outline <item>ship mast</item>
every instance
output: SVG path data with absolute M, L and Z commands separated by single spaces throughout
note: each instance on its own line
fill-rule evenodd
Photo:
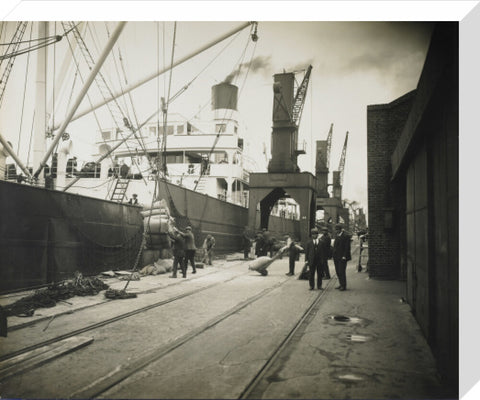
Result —
M 44 46 L 37 51 L 37 64 L 35 90 L 36 90 L 35 99 L 34 127 L 32 161 L 34 171 L 38 169 L 40 166 L 46 150 L 46 83 L 47 61 L 47 46 Z M 48 22 L 40 21 L 38 23 L 38 36 L 40 39 L 48 37 Z M 38 176 L 38 184 L 42 185 L 43 181 L 43 174 Z
M 172 63 L 171 65 L 156 72 L 139 81 L 132 84 L 116 93 L 110 98 L 100 102 L 82 111 L 78 111 L 71 119 L 71 122 L 95 110 L 111 101 L 112 101 L 128 93 L 133 90 L 181 64 L 201 53 L 237 33 L 250 26 L 257 26 L 257 22 L 247 22 L 237 27 L 189 54 Z M 53 132 L 60 127 L 60 124 L 56 124 L 52 129 Z
M 67 115 L 65 120 L 57 132 L 49 148 L 44 156 L 35 172 L 34 177 L 38 178 L 41 171 L 45 166 L 46 162 L 54 150 L 65 131 L 68 124 L 69 124 L 83 99 L 88 91 L 96 76 L 110 52 L 121 33 L 126 23 L 127 22 L 119 22 L 107 43 L 96 64 L 91 71 L 78 95 L 76 100 Z

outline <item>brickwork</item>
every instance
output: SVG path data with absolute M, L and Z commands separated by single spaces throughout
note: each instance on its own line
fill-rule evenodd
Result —
M 458 23 L 437 23 L 417 89 L 388 104 L 369 106 L 367 110 L 369 225 L 369 257 L 368 266 L 371 277 L 406 278 L 406 296 L 415 317 L 436 358 L 439 374 L 453 392 L 458 392 L 458 270 L 459 266 L 458 229 L 458 180 L 459 176 L 458 127 L 459 108 L 458 101 Z M 384 219 L 390 209 L 393 213 L 393 220 Z
M 391 184 L 391 157 L 406 121 L 415 97 L 415 90 L 388 104 L 372 105 L 367 107 L 368 191 L 368 201 L 369 255 L 368 268 L 370 276 L 380 278 L 398 278 L 402 277 L 400 250 L 400 236 L 401 232 L 398 228 L 403 219 L 398 210 L 404 209 L 404 190 Z

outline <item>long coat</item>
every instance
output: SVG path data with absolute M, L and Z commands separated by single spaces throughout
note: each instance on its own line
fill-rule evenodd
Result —
M 351 261 L 350 236 L 343 231 L 341 234 L 336 236 L 334 242 L 332 255 L 334 260 L 341 260 L 344 256 L 348 262 L 350 259 Z
M 174 257 L 184 257 L 185 255 L 185 241 L 182 235 L 181 235 L 177 233 L 172 233 L 168 232 L 168 234 L 172 240 L 173 241 L 172 252 Z
M 327 254 L 324 242 L 317 238 L 318 243 L 316 247 L 315 247 L 313 239 L 309 239 L 306 246 L 305 251 L 305 261 L 311 266 L 319 264 L 327 259 Z
M 320 238 L 320 239 L 324 244 L 325 251 L 326 253 L 326 258 L 331 260 L 332 256 L 331 238 L 328 233 L 324 233 Z

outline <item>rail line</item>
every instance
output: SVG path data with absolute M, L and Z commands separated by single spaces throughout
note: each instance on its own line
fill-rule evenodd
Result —
M 190 332 L 171 343 L 149 351 L 132 362 L 118 366 L 114 371 L 100 378 L 86 387 L 69 395 L 68 398 L 96 398 L 115 386 L 130 376 L 170 353 L 177 348 L 200 335 L 221 322 L 237 313 L 249 305 L 260 299 L 269 293 L 285 284 L 289 279 L 287 278 L 253 296 L 214 318 L 198 328 Z
M 123 381 L 132 375 L 165 356 L 216 325 L 237 313 L 249 305 L 259 300 L 290 280 L 287 278 L 253 296 L 227 311 L 221 314 L 200 327 L 183 336 L 172 343 L 161 347 L 155 350 L 150 351 L 131 363 L 118 366 L 115 370 L 92 383 L 87 387 L 70 394 L 69 398 L 97 398 Z M 268 372 L 280 355 L 286 348 L 299 330 L 303 327 L 307 325 L 309 320 L 318 307 L 320 301 L 326 293 L 328 287 L 332 285 L 335 280 L 333 276 L 325 288 L 325 290 L 320 293 L 306 310 L 281 342 L 270 355 L 241 393 L 238 399 L 257 398 L 262 397 L 249 397 L 262 391 L 261 386 L 262 379 Z
M 16 351 L 11 352 L 0 357 L 0 362 L 7 360 L 11 358 L 37 349 L 44 346 L 50 345 L 65 339 L 102 327 L 133 316 L 140 313 L 168 304 L 193 295 L 233 280 L 252 272 L 248 271 L 209 285 L 204 287 L 189 291 L 141 308 L 130 311 L 102 321 L 87 326 L 29 346 Z M 99 304 L 95 304 L 88 307 L 89 308 Z M 29 326 L 30 325 L 23 325 L 22 328 Z M 34 321 L 33 323 L 40 322 L 38 321 Z M 84 307 L 83 310 L 87 307 Z
M 34 321 L 28 321 L 18 325 L 8 327 L 8 332 L 10 332 L 28 327 L 37 324 L 50 318 L 50 316 L 45 316 L 45 317 L 33 320 Z M 94 307 L 99 305 L 108 303 L 116 300 L 106 299 L 103 302 L 91 304 L 78 308 L 74 310 L 68 310 L 55 315 L 57 317 L 75 312 L 82 311 L 88 308 Z M 188 280 L 193 280 L 200 279 L 208 275 L 215 273 L 219 271 L 212 271 L 207 273 L 200 276 L 192 277 Z M 149 289 L 135 293 L 140 294 L 151 293 L 156 291 L 159 289 Z M 169 286 L 173 286 L 177 285 L 182 284 L 182 281 L 170 284 Z M 218 269 L 226 269 L 221 267 Z M 19 297 L 18 293 L 15 297 Z M 61 300 L 58 302 L 66 302 Z M 3 359 L 0 357 L 0 361 Z
M 307 325 L 313 316 L 315 311 L 317 311 L 320 301 L 325 295 L 329 287 L 333 285 L 334 276 L 332 276 L 325 288 L 306 310 L 301 317 L 279 345 L 272 353 L 254 377 L 241 393 L 238 399 L 255 399 L 262 398 L 261 394 L 263 393 L 264 389 L 262 386 L 263 379 L 271 369 L 278 358 L 292 341 L 296 334 Z
M 236 314 L 249 305 L 259 300 L 280 287 L 291 279 L 283 278 L 282 280 L 220 314 L 202 325 L 179 338 L 156 349 L 149 349 L 132 361 L 117 366 L 114 370 L 92 382 L 87 386 L 70 393 L 66 398 L 97 398 L 109 390 L 113 388 L 132 375 L 138 372 L 172 352 L 228 318 Z M 326 294 L 328 288 L 332 286 L 336 280 L 334 274 L 323 291 L 318 294 L 295 324 L 287 333 L 282 341 L 278 344 L 239 395 L 238 399 L 260 398 L 265 390 L 267 385 L 264 379 L 282 353 L 286 350 L 298 333 L 307 326 L 319 306 L 320 301 Z M 252 271 L 247 271 L 207 286 L 178 295 L 166 300 L 137 309 L 65 334 L 9 354 L 0 358 L 0 361 L 55 342 L 89 331 L 96 329 L 115 322 L 198 293 L 227 282 L 234 280 L 250 273 Z

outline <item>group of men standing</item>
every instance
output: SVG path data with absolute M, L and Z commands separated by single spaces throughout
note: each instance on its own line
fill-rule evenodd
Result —
M 304 249 L 300 246 L 294 240 L 290 238 L 283 250 L 288 250 L 289 254 L 289 271 L 286 275 L 293 276 L 294 272 L 295 261 L 298 260 L 298 253 L 305 250 L 305 264 L 309 271 L 308 277 L 310 290 L 315 290 L 315 281 L 318 290 L 323 290 L 322 285 L 323 279 L 331 279 L 328 263 L 329 258 L 333 260 L 339 284 L 335 289 L 342 291 L 347 290 L 346 273 L 347 262 L 351 259 L 351 253 L 350 236 L 345 231 L 342 224 L 336 224 L 335 229 L 334 241 L 332 247 L 332 239 L 327 228 L 322 228 L 322 233 L 320 236 L 318 228 L 314 228 L 310 231 L 311 235 Z M 255 239 L 255 253 L 256 257 L 266 256 L 272 249 L 272 242 L 267 230 L 258 233 Z M 247 259 L 251 248 L 252 242 L 248 234 L 247 228 L 244 229 L 243 240 L 244 258 Z
M 322 290 L 322 278 L 330 279 L 330 274 L 328 266 L 328 259 L 333 258 L 336 273 L 340 284 L 335 288 L 343 292 L 347 288 L 346 275 L 346 269 L 347 261 L 351 260 L 350 237 L 344 230 L 342 224 L 337 224 L 335 227 L 336 234 L 334 240 L 333 249 L 331 245 L 331 239 L 326 228 L 319 239 L 319 232 L 317 228 L 311 229 L 311 236 L 305 248 L 305 262 L 309 270 L 309 282 L 310 290 L 315 290 L 315 273 L 316 275 L 317 289 Z

